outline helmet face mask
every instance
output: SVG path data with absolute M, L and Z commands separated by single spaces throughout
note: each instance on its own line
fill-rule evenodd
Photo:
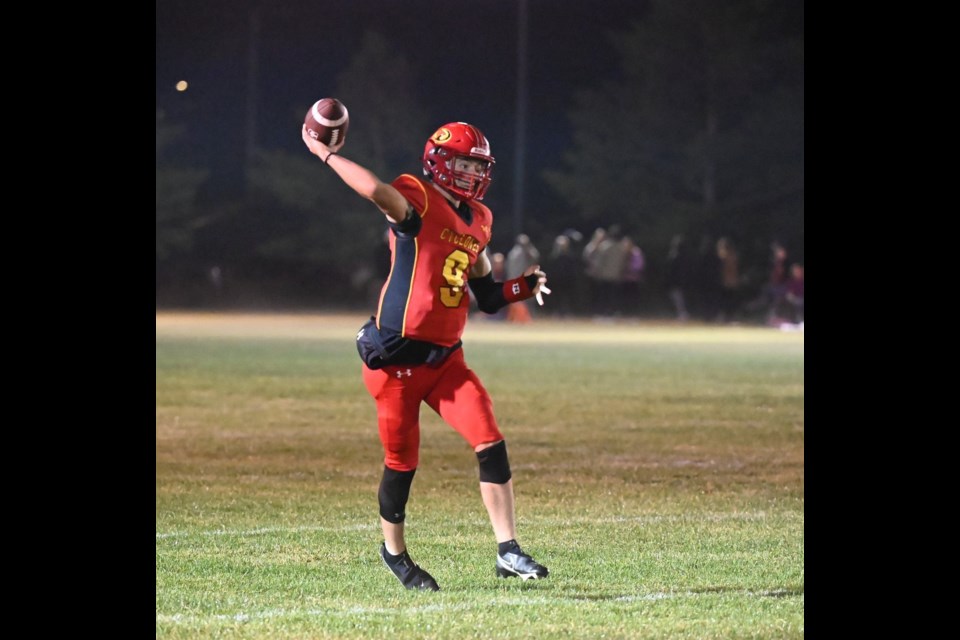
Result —
M 492 169 L 495 161 L 490 152 L 489 142 L 479 129 L 466 123 L 458 122 L 447 124 L 439 128 L 428 140 L 425 146 L 423 157 L 423 167 L 425 175 L 431 175 L 438 186 L 465 200 L 482 200 L 490 184 Z M 474 160 L 479 162 L 468 162 Z

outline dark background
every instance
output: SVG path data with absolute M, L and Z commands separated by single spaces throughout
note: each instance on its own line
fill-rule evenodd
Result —
M 706 0 L 639 1 L 493 0 L 469 4 L 425 0 L 395 1 L 190 2 L 175 0 L 156 4 L 157 180 L 157 307 L 367 308 L 383 271 L 382 215 L 331 176 L 303 146 L 299 128 L 308 106 L 324 95 L 340 97 L 350 109 L 351 126 L 343 153 L 388 180 L 403 172 L 419 174 L 423 142 L 439 125 L 460 119 L 485 131 L 497 161 L 493 184 L 484 201 L 496 215 L 491 251 L 508 252 L 518 232 L 528 233 L 546 260 L 555 236 L 572 228 L 583 235 L 578 251 L 596 228 L 616 226 L 643 248 L 647 265 L 642 302 L 632 308 L 642 316 L 668 313 L 664 264 L 672 235 L 682 232 L 693 246 L 710 246 L 718 237 L 730 237 L 740 253 L 743 303 L 760 289 L 768 267 L 770 241 L 786 244 L 792 261 L 803 262 L 803 0 L 710 2 Z M 175 90 L 180 79 L 190 83 L 186 91 Z

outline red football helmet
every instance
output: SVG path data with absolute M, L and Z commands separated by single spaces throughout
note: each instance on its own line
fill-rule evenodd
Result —
M 430 174 L 438 185 L 467 200 L 482 200 L 491 182 L 491 172 L 495 161 L 491 154 L 488 140 L 478 128 L 463 122 L 456 122 L 443 125 L 426 142 L 423 157 L 424 174 Z M 454 166 L 455 157 L 467 157 L 485 161 L 484 170 L 479 174 L 457 171 Z

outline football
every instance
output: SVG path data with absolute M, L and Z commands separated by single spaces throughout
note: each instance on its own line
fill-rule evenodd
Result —
M 349 117 L 347 108 L 339 99 L 328 97 L 319 100 L 312 105 L 305 117 L 305 125 L 310 136 L 329 146 L 334 146 L 342 142 L 345 138 L 349 123 Z

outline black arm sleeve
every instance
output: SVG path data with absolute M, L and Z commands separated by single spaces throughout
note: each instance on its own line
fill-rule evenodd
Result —
M 480 278 L 473 278 L 468 281 L 469 286 L 477 301 L 479 309 L 485 313 L 492 314 L 507 304 L 502 292 L 502 286 L 494 281 L 491 271 L 486 274 L 486 275 Z
M 473 278 L 468 281 L 469 286 L 477 302 L 479 309 L 485 313 L 492 314 L 510 303 L 504 295 L 504 283 L 494 281 L 491 271 L 481 278 Z M 524 278 L 529 289 L 533 289 L 537 285 L 538 277 L 533 274 Z

